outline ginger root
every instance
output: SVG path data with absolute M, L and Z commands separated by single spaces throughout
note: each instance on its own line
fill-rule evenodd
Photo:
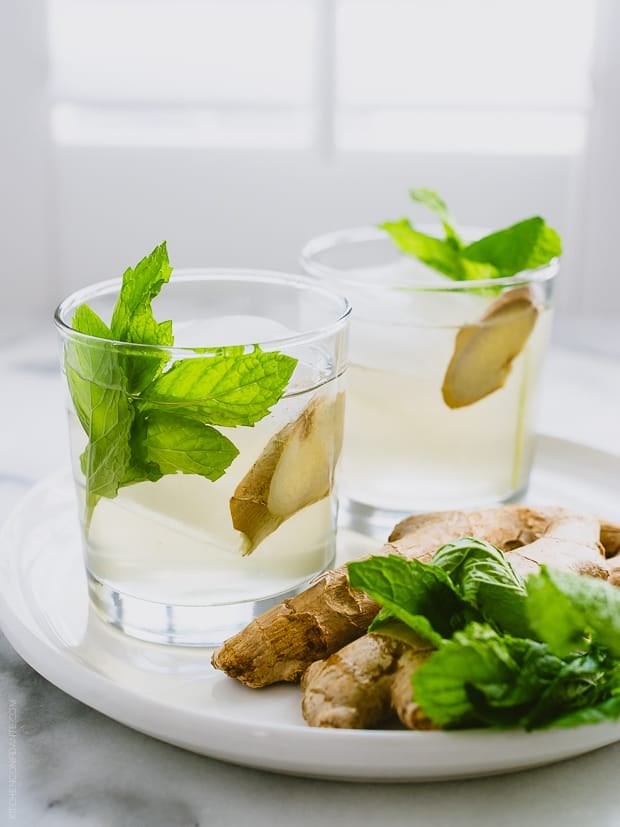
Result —
M 326 658 L 365 633 L 379 606 L 365 594 L 349 586 L 345 566 L 320 576 L 307 590 L 273 608 L 254 620 L 243 630 L 223 643 L 213 656 L 212 665 L 249 686 L 257 688 L 281 681 L 297 681 L 312 662 Z M 411 516 L 397 525 L 379 554 L 398 554 L 428 562 L 439 546 L 465 536 L 471 536 L 486 540 L 507 552 L 532 544 L 552 529 L 555 540 L 562 541 L 564 550 L 569 549 L 564 537 L 557 536 L 559 519 L 574 517 L 558 507 L 538 509 L 522 506 L 504 506 L 472 512 L 450 511 Z M 597 571 L 601 577 L 610 572 L 601 548 L 594 542 L 573 549 L 570 558 L 572 571 Z M 620 527 L 605 522 L 600 538 L 606 554 L 614 555 L 620 547 Z M 535 557 L 520 555 L 522 572 L 527 565 L 533 571 L 546 552 L 543 545 L 534 549 Z M 554 548 L 558 557 L 559 543 L 549 541 L 547 548 Z M 549 562 L 556 566 L 555 557 L 549 557 Z
M 324 573 L 304 592 L 279 604 L 252 621 L 246 628 L 223 643 L 212 657 L 213 666 L 251 687 L 258 688 L 281 681 L 297 681 L 312 662 L 326 657 L 365 632 L 380 607 L 365 594 L 349 586 L 345 567 Z
M 389 716 L 392 676 L 404 647 L 401 642 L 383 635 L 366 634 L 350 643 L 326 659 L 311 664 L 303 675 L 301 684 L 304 691 L 302 702 L 302 714 L 310 726 L 336 728 L 372 728 L 381 724 Z
M 390 697 L 391 705 L 402 724 L 408 729 L 425 730 L 437 729 L 436 725 L 428 718 L 415 701 L 413 696 L 412 677 L 430 656 L 433 650 L 423 640 L 418 648 L 407 647 L 398 660 L 390 685 Z

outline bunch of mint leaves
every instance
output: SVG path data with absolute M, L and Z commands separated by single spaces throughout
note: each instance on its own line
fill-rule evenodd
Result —
M 165 241 L 135 266 L 126 270 L 109 326 L 87 305 L 79 306 L 72 320 L 72 329 L 89 337 L 68 336 L 65 345 L 65 371 L 74 409 L 89 441 L 79 460 L 86 481 L 86 526 L 90 523 L 92 512 L 101 497 L 114 498 L 121 487 L 144 481 L 156 481 L 166 474 L 196 474 L 213 481 L 221 477 L 240 451 L 217 427 L 252 426 L 266 416 L 282 396 L 298 360 L 278 352 L 264 352 L 256 345 L 250 353 L 242 345 L 211 350 L 210 355 L 171 360 L 168 348 L 174 344 L 172 321 L 156 322 L 150 305 L 172 274 Z
M 492 233 L 471 243 L 465 243 L 458 234 L 446 204 L 436 192 L 423 188 L 410 190 L 410 197 L 432 211 L 440 219 L 445 235 L 443 239 L 427 234 L 415 229 L 408 218 L 379 225 L 391 238 L 403 253 L 416 257 L 426 265 L 455 280 L 483 280 L 507 277 L 545 265 L 562 253 L 560 236 L 539 217 L 528 218 L 504 229 Z
M 437 725 L 444 728 L 494 727 L 532 729 L 593 723 L 620 718 L 620 590 L 599 579 L 543 568 L 523 582 L 500 550 L 481 540 L 465 538 L 439 548 L 429 564 L 392 555 L 347 564 L 350 583 L 372 596 L 382 607 L 369 630 L 408 641 L 410 629 L 429 642 L 434 651 L 412 677 L 413 695 L 425 714 Z

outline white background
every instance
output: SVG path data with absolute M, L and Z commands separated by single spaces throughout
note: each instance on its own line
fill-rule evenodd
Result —
M 566 343 L 619 352 L 614 329 L 620 306 L 615 244 L 620 176 L 616 155 L 620 139 L 619 56 L 612 46 L 620 29 L 620 4 L 607 0 L 239 0 L 2 0 L 0 7 L 0 229 L 5 339 L 32 322 L 46 326 L 55 302 L 74 287 L 119 273 L 166 237 L 174 265 L 242 265 L 296 270 L 299 249 L 310 236 L 336 228 L 420 213 L 409 205 L 406 194 L 411 185 L 439 189 L 461 222 L 496 227 L 539 213 L 562 232 L 566 252 L 558 301 L 558 333 Z

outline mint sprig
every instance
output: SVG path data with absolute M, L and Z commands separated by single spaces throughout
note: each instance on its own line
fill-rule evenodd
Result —
M 86 480 L 86 527 L 100 497 L 114 498 L 122 486 L 161 479 L 162 475 L 180 473 L 197 474 L 215 482 L 222 476 L 239 453 L 234 443 L 213 426 L 252 426 L 269 414 L 284 393 L 298 360 L 279 352 L 264 352 L 258 347 L 246 353 L 244 347 L 196 349 L 197 353 L 215 354 L 169 362 L 169 353 L 156 345 L 171 346 L 174 341 L 171 321 L 156 322 L 151 304 L 172 273 L 165 241 L 133 268 L 126 269 L 109 327 L 87 304 L 77 309 L 72 320 L 73 329 L 92 338 L 70 338 L 65 345 L 65 367 L 69 390 L 79 420 L 89 440 L 79 460 Z M 148 345 L 143 350 L 132 345 Z
M 443 226 L 445 238 L 439 238 L 426 234 L 415 228 L 407 218 L 379 225 L 390 237 L 403 253 L 414 256 L 428 266 L 455 280 L 476 280 L 506 277 L 545 265 L 562 253 L 560 236 L 539 217 L 528 218 L 505 229 L 494 232 L 472 243 L 464 243 L 455 229 L 455 223 L 443 199 L 434 191 L 426 189 L 414 189 L 409 192 L 412 200 L 425 206 L 437 215 Z
M 599 579 L 543 568 L 523 582 L 500 550 L 487 543 L 467 537 L 439 548 L 429 564 L 394 556 L 374 557 L 348 564 L 349 583 L 373 597 L 382 607 L 369 630 L 407 642 L 409 629 L 426 640 L 435 650 L 411 678 L 414 700 L 435 723 L 446 728 L 481 726 L 535 728 L 574 725 L 620 719 L 620 590 Z

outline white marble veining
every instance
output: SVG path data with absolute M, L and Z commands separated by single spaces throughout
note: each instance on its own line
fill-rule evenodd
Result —
M 364 785 L 299 779 L 236 767 L 194 755 L 142 735 L 100 715 L 52 686 L 24 663 L 4 639 L 0 639 L 0 703 L 6 722 L 0 729 L 0 767 L 0 824 L 40 827 L 216 827 L 227 825 L 314 825 L 321 823 L 349 826 L 370 823 L 462 827 L 546 825 L 611 827 L 620 824 L 619 744 L 569 762 L 514 775 L 463 782 L 416 785 Z M 50 332 L 0 350 L 0 522 L 29 486 L 67 461 L 67 438 L 54 335 Z M 540 429 L 620 454 L 620 362 L 557 351 L 547 361 Z M 9 810 L 9 747 L 15 744 L 15 819 Z M 18 727 L 13 740 L 8 717 L 14 707 Z

